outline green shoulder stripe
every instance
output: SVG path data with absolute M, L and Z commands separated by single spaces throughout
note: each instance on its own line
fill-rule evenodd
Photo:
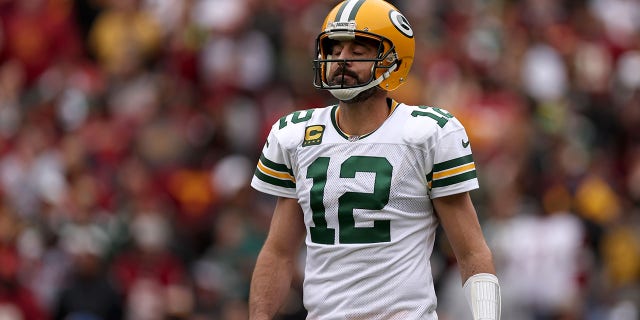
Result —
M 432 186 L 432 188 L 436 188 L 443 187 L 455 184 L 476 178 L 477 178 L 477 174 L 475 169 L 471 171 L 470 171 L 457 175 L 446 178 L 434 180 Z
M 474 162 L 472 154 L 470 154 L 465 156 L 454 159 L 439 163 L 435 164 L 434 164 L 432 173 L 433 172 L 437 172 L 446 170 Z
M 265 157 L 264 153 L 262 153 L 260 157 L 260 160 L 263 165 L 270 169 L 281 172 L 286 172 L 293 176 L 293 171 L 285 165 L 283 164 L 276 163 L 270 160 Z

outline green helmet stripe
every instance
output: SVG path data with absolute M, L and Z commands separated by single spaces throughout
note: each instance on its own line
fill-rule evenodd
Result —
M 344 2 L 338 11 L 335 18 L 335 22 L 348 22 L 354 20 L 357 13 L 360 7 L 361 7 L 365 0 L 349 0 Z
M 356 20 L 355 19 L 356 15 L 359 10 L 360 6 L 361 7 L 365 0 L 358 0 L 356 4 L 353 7 L 349 16 L 348 21 Z
M 337 13 L 335 17 L 334 22 L 335 22 L 339 21 L 340 17 L 341 17 L 342 13 L 345 9 L 345 8 L 349 2 L 350 1 L 345 1 L 340 8 Z

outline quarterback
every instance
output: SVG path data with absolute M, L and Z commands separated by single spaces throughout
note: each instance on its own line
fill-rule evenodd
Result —
M 413 61 L 415 43 L 413 31 L 407 19 L 393 6 L 381 0 L 346 0 L 330 11 L 316 40 L 315 72 L 314 87 L 327 90 L 338 100 L 338 104 L 322 108 L 297 111 L 283 117 L 273 125 L 262 152 L 251 184 L 255 189 L 278 197 L 268 236 L 256 263 L 250 290 L 250 319 L 273 319 L 285 301 L 301 246 L 306 246 L 303 300 L 309 319 L 437 319 L 435 294 L 430 263 L 437 226 L 441 225 L 457 258 L 464 290 L 474 319 L 499 319 L 501 297 L 490 251 L 483 236 L 469 192 L 479 187 L 469 139 L 463 126 L 451 113 L 436 107 L 407 105 L 388 97 L 388 92 L 405 82 Z

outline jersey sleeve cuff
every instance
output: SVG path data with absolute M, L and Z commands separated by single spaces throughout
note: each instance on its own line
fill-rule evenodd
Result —
M 275 196 L 289 198 L 297 198 L 295 191 L 295 188 L 285 188 L 276 186 L 266 183 L 254 176 L 252 180 L 250 185 L 256 190 L 261 192 Z

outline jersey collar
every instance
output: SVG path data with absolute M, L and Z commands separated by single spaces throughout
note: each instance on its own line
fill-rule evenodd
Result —
M 333 105 L 331 112 L 331 121 L 334 127 L 340 136 L 341 136 L 346 140 L 353 142 L 363 139 L 369 136 L 374 133 L 377 129 L 365 134 L 361 135 L 350 135 L 344 132 L 338 125 L 338 115 L 339 105 Z M 399 104 L 398 102 L 391 98 L 387 98 L 387 103 L 390 110 L 387 119 L 391 116 Z

